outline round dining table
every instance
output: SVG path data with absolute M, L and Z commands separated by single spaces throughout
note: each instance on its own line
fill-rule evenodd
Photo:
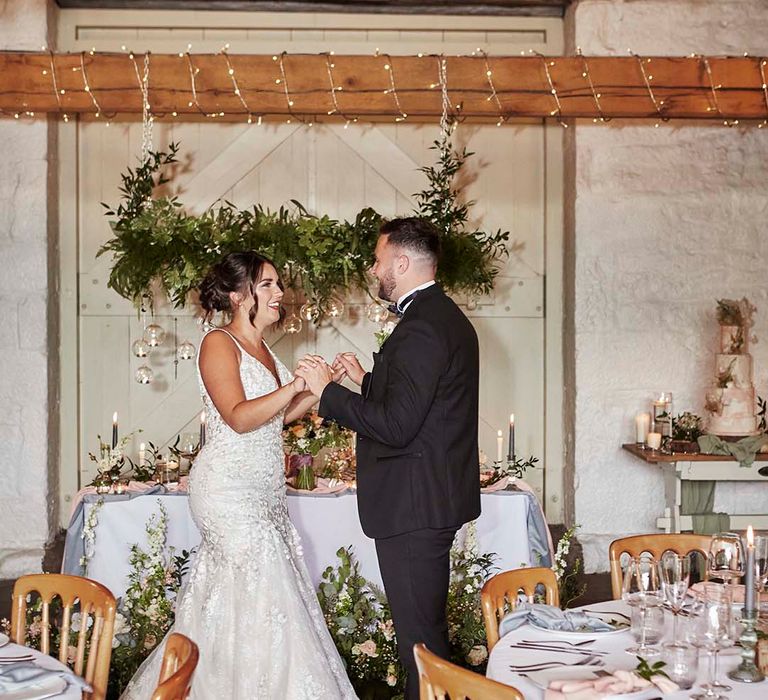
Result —
M 543 684 L 539 685 L 533 679 L 541 680 L 539 673 L 528 675 L 516 672 L 513 668 L 552 661 L 563 665 L 555 672 L 565 678 L 569 672 L 566 664 L 572 665 L 578 675 L 586 672 L 581 669 L 634 670 L 639 660 L 625 650 L 636 643 L 629 629 L 607 633 L 580 634 L 543 630 L 526 623 L 504 635 L 492 649 L 488 660 L 486 676 L 496 681 L 513 686 L 523 693 L 526 700 L 541 700 L 545 694 Z M 724 694 L 735 700 L 765 700 L 768 696 L 768 679 L 758 683 L 744 683 L 728 679 L 726 674 L 741 662 L 740 647 L 731 647 L 720 651 L 717 681 L 731 685 L 733 690 Z M 709 659 L 703 652 L 700 656 L 697 682 L 692 689 L 682 690 L 666 695 L 654 686 L 631 694 L 604 696 L 614 698 L 630 698 L 634 700 L 687 700 L 698 686 L 707 679 Z M 630 608 L 624 601 L 618 600 L 583 606 L 580 610 L 610 613 L 618 619 L 629 621 Z M 579 642 L 584 640 L 595 640 L 583 647 L 590 649 L 582 654 L 579 647 L 571 647 L 565 652 L 523 648 L 523 643 L 537 643 L 545 646 L 554 642 Z M 665 613 L 666 622 L 665 640 L 671 637 L 671 613 Z M 597 652 L 594 665 L 582 665 L 592 651 Z M 647 659 L 652 664 L 663 657 Z M 562 643 L 553 645 L 567 647 Z
M 62 678 L 58 682 L 63 687 L 57 693 L 53 686 L 57 683 L 57 679 L 47 679 L 44 685 L 30 685 L 19 690 L 7 693 L 0 691 L 0 696 L 5 700 L 30 700 L 40 698 L 50 698 L 54 700 L 82 700 L 82 689 L 75 683 L 67 683 L 66 679 Z M 0 672 L 10 664 L 26 661 L 30 661 L 41 668 L 71 673 L 70 669 L 55 658 L 32 648 L 10 642 L 0 646 Z

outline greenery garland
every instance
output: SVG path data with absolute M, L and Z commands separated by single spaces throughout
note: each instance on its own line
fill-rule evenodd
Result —
M 169 181 L 166 168 L 177 162 L 178 144 L 171 143 L 168 151 L 152 151 L 138 168 L 122 173 L 122 200 L 116 208 L 103 203 L 114 235 L 96 254 L 112 253 L 113 263 L 108 286 L 140 307 L 143 298 L 153 299 L 153 291 L 161 290 L 176 307 L 183 307 L 212 265 L 229 252 L 254 249 L 275 261 L 287 289 L 301 290 L 308 299 L 317 304 L 319 318 L 330 300 L 355 290 L 368 292 L 369 280 L 367 275 L 383 216 L 366 207 L 350 222 L 310 214 L 299 202 L 292 200 L 293 208 L 282 207 L 276 212 L 257 206 L 244 211 L 225 201 L 197 216 L 187 215 L 176 196 L 151 197 L 155 188 Z M 428 187 L 416 195 L 417 207 L 413 214 L 433 220 L 441 233 L 443 250 L 437 280 L 448 292 L 481 295 L 491 292 L 501 259 L 507 256 L 508 232 L 488 233 L 467 228 L 471 202 L 460 203 L 460 189 L 453 184 L 470 153 L 451 149 L 447 132 L 430 147 L 440 152 L 436 165 L 419 169 L 427 175 Z

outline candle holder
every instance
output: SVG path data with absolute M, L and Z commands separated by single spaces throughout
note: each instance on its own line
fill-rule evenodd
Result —
M 763 681 L 765 677 L 755 663 L 755 648 L 757 644 L 757 634 L 755 629 L 757 621 L 757 610 L 752 610 L 748 611 L 745 609 L 741 620 L 744 630 L 739 638 L 742 649 L 741 654 L 742 660 L 739 666 L 735 669 L 727 674 L 730 679 L 741 682 L 750 683 L 757 683 Z

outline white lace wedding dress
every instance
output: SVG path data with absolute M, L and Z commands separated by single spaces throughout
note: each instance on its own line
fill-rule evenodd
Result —
M 188 484 L 191 513 L 203 537 L 177 605 L 174 630 L 186 635 L 199 645 L 200 655 L 190 697 L 196 700 L 332 700 L 356 697 L 331 638 L 303 559 L 299 538 L 289 518 L 286 502 L 282 442 L 282 412 L 260 427 L 240 435 L 224 423 L 200 380 L 200 387 L 207 418 L 207 443 L 195 461 Z M 278 387 L 268 368 L 238 345 L 241 354 L 240 375 L 247 399 L 267 394 Z M 148 700 L 157 684 L 164 644 L 160 645 L 143 664 L 120 698 Z M 292 375 L 273 354 L 282 385 L 292 380 Z

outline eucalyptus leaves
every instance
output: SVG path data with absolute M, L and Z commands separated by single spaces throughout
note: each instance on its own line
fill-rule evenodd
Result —
M 183 306 L 211 266 L 227 253 L 251 248 L 271 258 L 282 272 L 285 287 L 302 292 L 319 309 L 315 321 L 325 314 L 335 299 L 355 290 L 369 291 L 367 276 L 382 216 L 371 208 L 365 208 L 350 222 L 310 214 L 299 202 L 292 200 L 293 207 L 270 211 L 258 205 L 244 211 L 225 201 L 199 216 L 187 215 L 177 197 L 151 198 L 155 186 L 168 182 L 167 167 L 176 162 L 179 145 L 171 143 L 168 152 L 152 152 L 140 166 L 122 173 L 121 202 L 116 208 L 105 205 L 113 234 L 97 254 L 113 253 L 113 265 L 107 286 L 139 306 L 143 296 L 152 299 L 153 292 L 162 291 L 176 307 Z M 489 233 L 467 229 L 470 203 L 459 203 L 460 190 L 452 186 L 456 176 L 471 153 L 453 151 L 444 137 L 431 147 L 440 153 L 436 165 L 422 168 L 430 185 L 416 196 L 416 214 L 431 219 L 442 233 L 443 254 L 437 279 L 448 292 L 479 295 L 491 292 L 500 260 L 507 255 L 508 232 Z

